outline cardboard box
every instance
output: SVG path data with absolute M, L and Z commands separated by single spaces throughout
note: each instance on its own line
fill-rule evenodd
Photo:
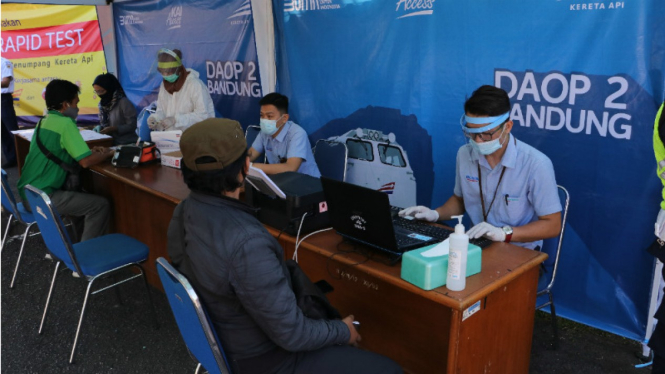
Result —
M 182 134 L 182 130 L 177 130 L 173 131 L 155 131 L 151 132 L 151 138 L 152 142 L 156 144 L 156 146 L 163 154 L 174 151 L 180 149 L 179 145 L 179 141 Z
M 182 161 L 182 154 L 179 149 L 175 151 L 172 151 L 168 153 L 162 153 L 161 156 L 161 163 L 162 165 L 171 167 L 179 169 Z

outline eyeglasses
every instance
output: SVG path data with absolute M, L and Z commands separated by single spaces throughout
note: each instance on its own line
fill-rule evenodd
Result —
M 494 134 L 503 129 L 505 123 L 500 125 L 496 130 L 479 133 L 471 133 L 465 132 L 465 136 L 475 141 L 479 138 L 483 141 L 491 141 Z
M 98 96 L 102 96 L 102 95 L 106 94 L 107 91 L 105 90 L 94 90 L 95 94 Z

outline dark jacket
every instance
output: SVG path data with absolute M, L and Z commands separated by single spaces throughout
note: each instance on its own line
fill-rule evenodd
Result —
M 137 127 L 137 113 L 136 109 L 129 99 L 123 97 L 112 107 L 109 113 L 109 126 L 115 126 L 118 130 L 110 134 L 114 140 L 114 145 L 135 144 L 138 138 L 136 131 Z
M 280 347 L 287 351 L 293 352 L 314 350 L 331 345 L 347 343 L 350 336 L 347 326 L 340 320 L 316 320 L 305 317 L 296 302 L 282 248 L 255 217 L 251 208 L 236 199 L 203 194 L 192 191 L 189 197 L 177 206 L 168 231 L 168 252 L 174 266 L 187 277 L 201 298 L 209 314 L 224 348 L 232 360 L 240 360 L 261 355 Z

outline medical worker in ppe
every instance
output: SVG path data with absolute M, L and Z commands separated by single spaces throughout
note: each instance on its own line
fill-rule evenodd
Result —
M 261 169 L 267 174 L 274 174 L 291 171 L 306 174 L 317 178 L 321 176 L 313 155 L 307 133 L 302 127 L 289 120 L 288 107 L 288 98 L 278 93 L 271 93 L 266 95 L 259 101 L 260 107 L 260 125 L 261 131 L 254 141 L 249 151 L 250 161 L 254 162 L 265 150 L 267 163 L 253 163 L 252 166 Z
M 557 236 L 561 228 L 561 207 L 552 163 L 548 157 L 534 148 L 516 139 L 511 133 L 513 123 L 509 116 L 511 108 L 509 97 L 503 89 L 486 85 L 477 89 L 464 105 L 465 113 L 462 119 L 462 128 L 470 142 L 460 148 L 457 155 L 456 180 L 453 194 L 445 204 L 433 210 L 423 206 L 410 207 L 399 212 L 400 216 L 410 216 L 427 221 L 450 220 L 452 216 L 467 213 L 475 225 L 467 232 L 470 238 L 485 237 L 496 242 L 513 242 L 517 245 L 532 249 L 542 246 L 542 240 Z
M 199 73 L 192 69 L 185 69 L 182 63 L 182 54 L 180 50 L 161 49 L 158 53 L 157 60 L 157 69 L 163 78 L 159 91 L 156 112 L 148 118 L 148 126 L 154 131 L 183 130 L 198 122 L 215 117 L 214 105 L 206 86 L 199 78 Z

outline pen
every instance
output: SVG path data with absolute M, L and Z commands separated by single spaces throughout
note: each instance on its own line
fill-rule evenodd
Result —
M 505 202 L 507 206 L 509 202 L 509 194 L 505 194 Z

